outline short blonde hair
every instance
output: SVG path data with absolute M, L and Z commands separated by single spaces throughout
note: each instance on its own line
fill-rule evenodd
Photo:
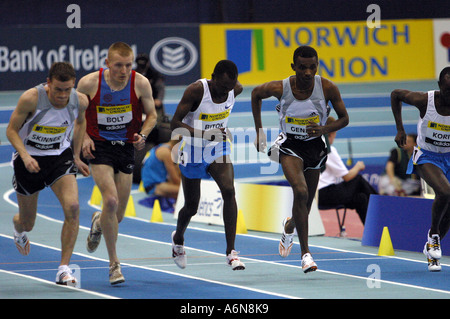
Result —
M 115 52 L 119 54 L 120 56 L 125 57 L 132 55 L 133 55 L 133 53 L 132 49 L 127 43 L 121 42 L 115 42 L 109 47 L 108 52 L 108 59 L 111 59 L 111 55 Z

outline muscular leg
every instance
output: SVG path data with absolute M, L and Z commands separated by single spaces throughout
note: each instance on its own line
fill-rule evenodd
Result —
M 118 198 L 118 206 L 116 215 L 118 223 L 122 221 L 125 215 L 126 209 L 130 195 L 132 183 L 132 174 L 127 174 L 120 171 L 114 175 L 114 181 L 116 186 Z
M 61 252 L 61 261 L 60 265 L 69 265 L 78 234 L 79 226 L 79 209 L 78 190 L 78 186 L 74 175 L 65 175 L 56 181 L 51 187 L 56 196 L 61 204 L 65 217 L 61 234 L 61 243 L 62 247 Z
M 320 171 L 318 170 L 308 170 L 303 174 L 303 162 L 301 159 L 291 156 L 280 154 L 280 161 L 287 180 L 293 190 L 294 198 L 292 212 L 292 219 L 286 224 L 285 231 L 288 233 L 292 233 L 296 227 L 299 238 L 302 255 L 309 252 L 308 237 L 309 230 L 308 225 L 309 212 L 313 201 Z
M 440 237 L 441 239 L 445 237 L 448 232 L 450 228 L 450 205 L 448 205 L 447 210 L 445 214 L 442 218 L 439 229 Z
M 309 169 L 304 172 L 304 174 L 308 189 L 308 200 L 307 205 L 308 215 L 311 209 L 312 203 L 315 197 L 320 175 L 320 170 L 318 169 Z
M 430 234 L 439 234 L 441 238 L 445 236 L 450 226 L 449 204 L 450 198 L 450 183 L 443 173 L 441 169 L 430 163 L 425 163 L 416 167 L 419 176 L 424 179 L 427 184 L 435 191 L 435 198 L 432 207 L 432 213 Z
M 13 222 L 15 230 L 19 233 L 32 231 L 35 223 L 37 210 L 37 205 L 39 192 L 36 193 L 28 196 L 17 194 L 18 203 L 19 211 L 13 218 Z
M 117 215 L 119 203 L 118 191 L 116 188 L 114 173 L 113 168 L 109 166 L 100 164 L 91 165 L 91 169 L 94 180 L 97 185 L 98 186 L 102 196 L 103 205 L 100 220 L 100 224 L 107 249 L 111 265 L 116 262 L 119 262 L 116 252 L 116 243 L 118 235 L 118 220 Z
M 187 178 L 182 175 L 182 184 L 184 196 L 184 205 L 180 211 L 178 215 L 177 226 L 176 232 L 173 238 L 174 243 L 178 245 L 183 245 L 184 241 L 184 234 L 187 227 L 191 219 L 197 212 L 198 207 L 200 198 L 200 187 L 201 179 L 191 179 Z
M 234 178 L 234 169 L 230 159 L 227 155 L 220 161 L 212 163 L 209 167 L 209 172 L 217 184 L 221 192 L 223 200 L 223 216 L 226 240 L 227 246 L 226 251 L 226 255 L 230 254 L 234 247 L 236 234 L 237 214 L 237 205 L 235 197 Z

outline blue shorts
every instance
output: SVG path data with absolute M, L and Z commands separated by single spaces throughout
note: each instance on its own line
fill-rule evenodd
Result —
M 211 163 L 224 156 L 231 154 L 231 148 L 232 148 L 230 140 L 217 143 L 211 143 L 204 147 L 194 146 L 183 141 L 181 144 L 179 151 L 179 167 L 182 175 L 190 179 L 207 179 L 211 178 L 208 170 Z
M 420 148 L 416 146 L 414 149 L 413 154 L 410 159 L 408 165 L 406 172 L 408 174 L 412 174 L 416 173 L 415 166 L 421 164 L 430 163 L 440 168 L 449 181 L 450 179 L 450 153 L 437 153 L 425 150 Z

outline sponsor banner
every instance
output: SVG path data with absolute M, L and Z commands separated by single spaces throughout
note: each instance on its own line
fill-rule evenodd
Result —
M 434 48 L 435 68 L 435 77 L 437 80 L 442 69 L 450 65 L 450 19 L 434 19 L 433 22 Z
M 282 233 L 283 229 L 281 223 L 284 218 L 292 216 L 292 211 L 293 195 L 291 187 L 283 186 L 268 185 L 244 183 L 235 183 L 236 198 L 238 209 L 242 211 L 245 221 L 248 230 Z M 214 181 L 202 180 L 201 185 L 201 195 L 198 212 L 190 221 L 218 225 L 223 225 L 223 202 L 220 190 Z M 309 217 L 309 235 L 324 235 L 325 231 L 319 212 L 316 201 L 314 199 Z M 184 202 L 184 195 L 181 187 L 175 207 L 174 217 L 178 219 L 178 213 L 183 206 Z
M 338 22 L 290 23 L 232 24 L 206 24 L 200 26 L 201 60 L 202 77 L 209 77 L 217 61 L 221 59 L 230 59 L 236 63 L 240 72 L 239 81 L 245 85 L 256 85 L 261 83 L 285 78 L 293 73 L 291 66 L 294 50 L 301 45 L 310 45 L 318 51 L 319 59 L 319 74 L 336 82 L 362 82 L 434 79 L 433 26 L 432 20 L 381 20 L 380 28 L 370 28 L 365 21 Z M 416 62 L 420 60 L 420 67 Z
M 64 27 L 0 27 L 0 90 L 22 90 L 27 89 L 45 81 L 52 62 L 67 61 L 72 63 L 77 73 L 78 80 L 83 76 L 105 66 L 108 48 L 113 42 L 120 41 L 128 43 L 136 55 L 142 53 L 148 54 L 152 65 L 156 70 L 163 74 L 167 85 L 184 85 L 200 78 L 199 49 L 199 26 L 142 26 L 136 27 L 119 26 L 115 27 L 84 27 L 76 29 L 71 29 Z

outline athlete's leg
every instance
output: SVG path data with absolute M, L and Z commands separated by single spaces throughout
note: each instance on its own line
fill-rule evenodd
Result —
M 450 205 L 448 205 L 447 208 L 447 210 L 444 216 L 442 217 L 439 230 L 440 236 L 441 239 L 445 237 L 448 232 L 450 228 Z
M 117 214 L 119 202 L 118 193 L 115 182 L 113 167 L 101 164 L 91 164 L 91 171 L 95 182 L 99 189 L 102 196 L 102 201 L 103 205 L 100 220 L 100 224 L 110 260 L 110 265 L 119 261 L 116 252 L 116 244 L 118 233 L 118 221 Z
M 307 205 L 308 215 L 311 209 L 312 203 L 315 197 L 320 175 L 320 169 L 309 169 L 304 172 L 304 175 L 308 189 L 308 198 Z
M 19 233 L 26 232 L 30 232 L 33 228 L 35 224 L 37 210 L 37 206 L 39 191 L 31 195 L 22 195 L 18 193 L 17 194 L 18 203 L 19 211 L 13 218 L 13 222 L 15 230 Z
M 132 183 L 132 178 L 133 178 L 132 174 L 128 174 L 120 171 L 114 175 L 114 179 L 117 191 L 118 201 L 118 206 L 116 215 L 118 223 L 122 221 L 125 215 L 126 209 L 130 195 Z
M 78 234 L 79 224 L 79 210 L 78 187 L 75 176 L 73 175 L 65 175 L 58 179 L 51 187 L 56 196 L 61 204 L 65 217 L 61 234 L 61 243 L 62 247 L 61 256 L 61 265 L 69 265 Z
M 436 234 L 440 235 L 441 229 L 441 222 L 444 222 L 442 230 L 446 233 L 449 227 L 448 222 L 449 222 L 448 215 L 450 196 L 450 183 L 440 168 L 430 163 L 424 163 L 426 164 L 417 165 L 416 169 L 420 177 L 424 179 L 427 184 L 435 191 L 435 198 L 432 207 L 432 213 L 430 234 Z
M 229 255 L 234 248 L 236 234 L 237 212 L 237 205 L 235 197 L 234 178 L 234 169 L 229 156 L 224 156 L 221 160 L 210 164 L 209 169 L 210 174 L 216 182 L 221 192 L 223 200 L 223 217 L 225 230 L 226 242 L 227 243 L 226 254 Z
M 191 219 L 197 212 L 198 207 L 200 198 L 200 187 L 201 179 L 189 179 L 182 175 L 181 177 L 184 196 L 184 205 L 179 212 L 177 222 L 177 228 L 175 233 L 173 237 L 173 240 L 176 245 L 184 245 L 184 234 L 187 227 Z
M 292 233 L 296 229 L 299 237 L 302 255 L 309 252 L 308 239 L 308 217 L 309 213 L 308 204 L 312 201 L 309 197 L 308 187 L 303 170 L 303 161 L 296 157 L 286 155 L 280 152 L 280 162 L 285 176 L 293 191 L 293 197 L 292 218 L 286 223 L 285 230 L 286 233 Z

